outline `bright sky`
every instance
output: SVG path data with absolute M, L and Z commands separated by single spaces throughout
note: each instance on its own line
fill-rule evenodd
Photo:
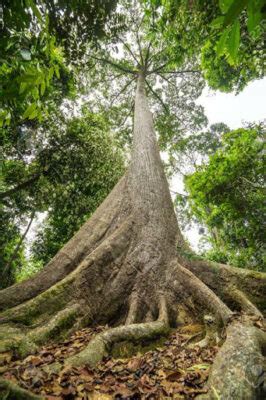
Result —
M 229 93 L 214 92 L 205 88 L 203 95 L 198 99 L 198 103 L 204 106 L 206 114 L 211 124 L 218 122 L 223 122 L 233 129 L 241 127 L 244 122 L 257 122 L 266 118 L 266 78 L 251 82 L 240 94 L 236 95 Z
M 221 122 L 225 123 L 232 129 L 240 128 L 246 122 L 259 122 L 266 118 L 266 78 L 251 82 L 240 94 L 236 95 L 232 93 L 223 93 L 205 88 L 202 96 L 198 99 L 197 103 L 201 104 L 204 108 L 210 124 Z M 198 233 L 198 228 L 196 227 L 188 231 L 185 235 L 191 244 L 193 248 L 197 249 L 200 236 Z M 174 177 L 170 185 L 172 190 L 178 192 L 183 192 L 183 188 L 182 179 L 179 177 Z

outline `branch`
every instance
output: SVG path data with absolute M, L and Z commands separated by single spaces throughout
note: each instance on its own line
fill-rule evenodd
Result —
M 34 218 L 35 214 L 35 209 L 31 214 L 30 220 L 24 233 L 21 237 L 10 259 L 4 268 L 1 275 L 4 277 L 5 274 L 9 269 L 12 263 L 16 258 L 19 250 L 30 228 Z
M 128 88 L 135 79 L 135 77 L 131 79 L 119 92 L 114 98 L 111 102 L 110 107 L 112 107 L 112 104 L 113 106 L 115 100 Z
M 168 62 L 164 64 L 157 68 L 156 68 L 148 73 L 149 74 L 156 73 L 160 71 L 167 66 Z
M 39 173 L 34 175 L 29 179 L 19 184 L 11 189 L 8 190 L 4 192 L 0 193 L 0 199 L 2 199 L 6 197 L 11 197 L 9 196 L 16 192 L 27 187 L 34 182 L 38 180 L 41 176 L 43 174 L 47 173 L 47 171 L 43 171 Z
M 127 113 L 125 118 L 124 118 L 122 122 L 118 127 L 118 129 L 121 129 L 124 125 L 132 112 L 133 112 L 134 106 L 134 101 L 133 101 L 130 108 L 129 112 Z
M 162 75 L 160 74 L 162 73 L 158 73 L 159 76 L 169 84 L 173 86 L 175 89 L 176 90 L 178 90 L 177 86 L 167 78 Z
M 201 71 L 199 70 L 184 70 L 182 71 L 160 71 L 161 74 L 179 74 L 194 73 L 199 73 L 200 75 Z M 153 71 L 151 71 L 151 73 L 156 72 L 158 71 L 155 70 Z
M 150 49 L 152 44 L 152 42 L 150 41 L 147 48 L 147 51 L 144 64 L 145 70 L 146 72 L 148 65 L 149 57 L 150 53 Z
M 135 75 L 135 72 L 132 70 L 122 66 L 119 64 L 113 62 L 108 59 L 103 58 L 99 58 L 95 56 L 90 56 L 93 58 L 101 62 L 106 63 L 126 73 L 130 73 Z
M 167 113 L 169 114 L 169 112 L 168 108 L 161 98 L 152 88 L 149 84 L 147 80 L 145 79 L 146 82 L 149 89 L 152 93 L 158 100 L 161 104 L 166 112 Z
M 136 37 L 139 50 L 141 61 L 143 67 L 144 65 L 144 59 L 142 54 L 142 50 L 140 42 L 139 34 L 138 33 L 138 29 L 136 32 Z M 140 24 L 141 26 L 141 23 Z
M 129 45 L 126 43 L 125 42 L 123 39 L 119 38 L 119 39 L 123 44 L 131 55 L 133 59 L 134 59 L 138 66 L 139 62 L 134 54 L 131 49 Z

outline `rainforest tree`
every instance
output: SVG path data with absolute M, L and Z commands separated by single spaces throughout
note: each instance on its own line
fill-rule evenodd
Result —
M 33 260 L 38 262 L 38 266 L 49 261 L 62 246 L 78 229 L 103 200 L 117 182 L 123 171 L 123 158 L 115 139 L 111 137 L 109 125 L 104 116 L 86 111 L 81 117 L 70 117 L 71 107 L 63 112 L 52 110 L 50 106 L 49 119 L 44 120 L 41 125 L 24 126 L 23 135 L 13 148 L 9 139 L 4 141 L 2 149 L 4 157 L 2 169 L 2 189 L 0 196 L 2 203 L 1 220 L 6 229 L 1 236 L 1 255 L 0 272 L 2 288 L 14 283 L 16 276 L 24 277 L 28 266 L 25 262 L 24 245 L 31 224 L 38 213 L 46 213 L 46 218 L 38 232 L 38 237 L 33 245 L 34 249 Z M 19 228 L 22 224 L 26 226 L 21 233 Z M 68 117 L 65 116 L 68 109 Z
M 255 324 L 261 317 L 262 298 L 265 287 L 265 276 L 261 273 L 239 269 L 198 259 L 190 251 L 179 229 L 157 143 L 153 119 L 148 103 L 147 93 L 151 101 L 159 134 L 166 127 L 172 140 L 175 128 L 180 132 L 188 122 L 192 127 L 205 120 L 191 98 L 201 93 L 203 84 L 193 52 L 179 51 L 171 47 L 171 42 L 165 42 L 156 28 L 159 15 L 153 7 L 147 7 L 144 11 L 139 3 L 123 2 L 122 6 L 130 31 L 119 36 L 121 51 L 116 55 L 116 44 L 112 43 L 97 51 L 89 48 L 87 54 L 92 79 L 94 64 L 94 76 L 104 74 L 107 82 L 102 82 L 99 77 L 98 95 L 102 84 L 106 87 L 111 76 L 117 93 L 113 98 L 114 105 L 120 93 L 126 98 L 131 85 L 135 87 L 133 137 L 130 166 L 127 171 L 94 214 L 42 270 L 30 279 L 0 292 L 1 322 L 1 337 L 8 335 L 8 340 L 1 340 L 1 349 L 15 348 L 22 353 L 28 353 L 49 339 L 58 338 L 60 334 L 88 324 L 107 323 L 111 325 L 110 329 L 96 336 L 83 351 L 65 361 L 67 365 L 96 364 L 116 341 L 149 339 L 164 334 L 176 323 L 177 316 L 185 322 L 195 319 L 202 319 L 205 313 L 212 313 L 226 331 L 226 339 L 215 360 L 209 382 L 208 398 L 217 398 L 217 393 L 222 398 L 253 398 L 261 390 L 259 376 L 262 365 L 262 348 L 265 344 L 265 334 Z M 185 104 L 177 97 L 188 88 L 190 98 Z M 236 310 L 241 310 L 243 314 L 235 314 Z
M 263 173 L 264 165 L 263 157 L 264 147 L 262 126 L 251 129 L 240 129 L 224 134 L 222 138 L 222 147 L 210 157 L 209 163 L 201 167 L 193 174 L 186 177 L 186 184 L 193 210 L 199 220 L 206 223 L 212 233 L 211 241 L 213 245 L 212 258 L 225 262 L 230 262 L 234 265 L 251 268 L 265 270 L 264 255 L 264 237 L 263 204 L 264 180 Z

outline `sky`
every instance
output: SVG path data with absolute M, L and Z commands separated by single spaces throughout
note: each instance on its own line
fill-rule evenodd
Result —
M 240 94 L 236 95 L 232 93 L 227 93 L 215 92 L 209 89 L 205 88 L 202 95 L 197 102 L 203 106 L 210 123 L 223 122 L 233 129 L 241 127 L 244 122 L 257 122 L 266 118 L 266 78 L 251 82 Z
M 229 128 L 234 129 L 242 127 L 245 122 L 258 122 L 264 120 L 266 117 L 266 78 L 254 81 L 248 84 L 242 92 L 237 95 L 230 93 L 224 93 L 205 88 L 201 97 L 196 101 L 205 108 L 205 113 L 208 118 L 210 125 L 218 122 L 222 122 L 229 126 Z M 194 226 L 193 228 L 184 233 L 193 248 L 197 250 L 198 248 L 200 236 L 198 232 L 198 227 Z M 183 193 L 184 191 L 182 180 L 179 176 L 175 176 L 170 183 L 171 190 L 175 192 Z
M 204 106 L 206 115 L 208 118 L 210 124 L 222 122 L 226 124 L 232 129 L 240 128 L 246 122 L 259 122 L 266 118 L 266 78 L 251 82 L 246 87 L 240 94 L 236 95 L 232 93 L 223 93 L 206 88 L 204 90 L 203 94 L 196 102 Z M 198 232 L 199 227 L 195 226 L 186 232 L 185 235 L 194 249 L 197 250 L 198 248 L 200 236 Z M 170 188 L 172 191 L 182 193 L 184 190 L 182 180 L 178 175 L 172 178 L 170 184 Z M 45 217 L 45 213 L 39 215 L 36 222 L 32 224 L 32 228 L 28 234 L 28 243 L 33 240 L 38 224 L 41 224 Z

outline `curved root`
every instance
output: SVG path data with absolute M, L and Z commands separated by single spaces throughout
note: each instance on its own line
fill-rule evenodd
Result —
M 137 319 L 137 316 L 139 304 L 139 298 L 138 294 L 134 292 L 132 295 L 130 300 L 130 304 L 128 314 L 126 320 L 125 325 L 129 325 L 135 323 Z
M 103 333 L 98 334 L 83 351 L 67 359 L 65 363 L 68 365 L 78 366 L 85 364 L 92 366 L 94 366 L 104 358 L 108 353 L 113 344 L 124 340 L 133 341 L 133 342 L 145 339 L 153 339 L 168 332 L 168 326 L 163 322 L 158 320 L 154 322 L 151 322 L 134 324 L 112 328 Z
M 262 314 L 257 308 L 248 298 L 242 291 L 235 288 L 234 288 L 229 291 L 228 290 L 228 294 L 232 299 L 234 301 L 238 304 L 239 304 L 241 308 L 245 313 L 250 314 L 256 315 L 257 317 L 262 318 L 263 316 Z
M 100 245 L 114 225 L 120 211 L 120 204 L 124 195 L 123 191 L 125 183 L 125 176 L 117 184 L 93 215 L 65 245 L 41 271 L 27 280 L 16 284 L 0 291 L 0 310 L 13 307 L 26 301 L 38 295 L 51 287 L 64 278 L 75 269 L 86 255 L 93 251 L 96 247 Z
M 206 285 L 196 276 L 192 272 L 178 264 L 175 273 L 179 282 L 182 282 L 182 286 L 188 288 L 193 298 L 195 298 L 200 304 L 204 304 L 207 308 L 211 310 L 216 314 L 218 318 L 221 318 L 224 324 L 228 321 L 233 314 L 232 312 L 220 298 Z
M 104 356 L 108 354 L 113 344 L 125 340 L 134 342 L 145 339 L 153 339 L 168 332 L 169 328 L 167 306 L 165 298 L 162 294 L 159 298 L 159 315 L 157 321 L 151 322 L 147 322 L 116 327 L 99 334 L 95 337 L 83 351 L 69 358 L 64 362 L 68 365 L 77 366 L 84 364 L 94 366 L 103 359 Z
M 14 383 L 10 381 L 2 379 L 0 379 L 0 398 L 6 400 L 44 400 L 44 398 L 40 396 L 34 394 L 24 389 L 23 389 Z
M 195 259 L 197 258 L 189 259 L 182 258 L 180 262 L 210 288 L 220 297 L 231 304 L 233 299 L 228 293 L 228 287 L 233 287 L 244 293 L 248 293 L 249 301 L 264 312 L 265 310 L 266 273 L 240 268 L 234 267 L 205 260 Z
M 209 346 L 214 346 L 218 344 L 219 343 L 218 330 L 217 322 L 215 318 L 211 315 L 205 315 L 204 317 L 205 333 L 205 337 L 201 340 L 200 341 L 190 345 L 189 347 L 194 347 L 198 346 L 202 348 Z
M 266 334 L 249 324 L 238 321 L 233 321 L 229 326 L 227 330 L 227 337 L 225 342 L 219 351 L 215 359 L 211 370 L 211 374 L 208 382 L 209 392 L 207 396 L 202 396 L 199 398 L 207 400 L 220 398 L 221 400 L 234 399 L 242 400 L 251 399 L 263 399 L 264 367 L 264 362 L 261 350 L 266 345 Z

